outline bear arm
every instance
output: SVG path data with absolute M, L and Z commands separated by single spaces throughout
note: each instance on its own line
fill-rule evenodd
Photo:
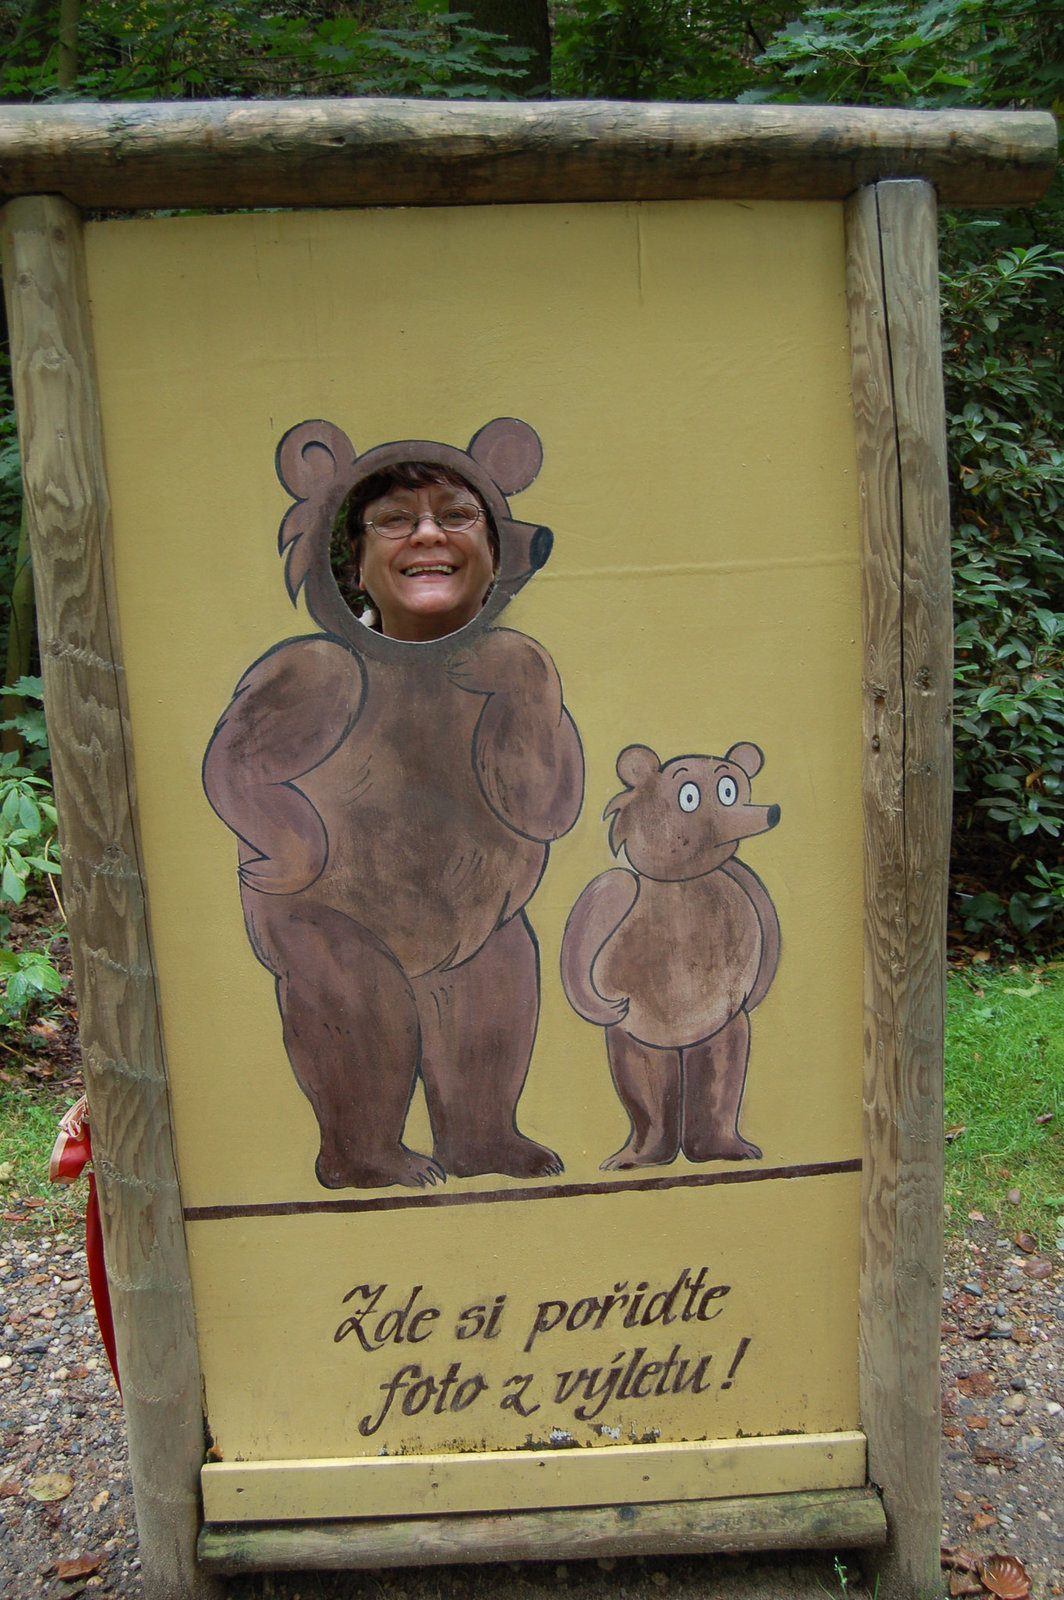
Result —
M 485 635 L 482 644 L 452 670 L 452 680 L 467 691 L 487 696 L 474 735 L 474 765 L 482 792 L 494 813 L 512 829 L 537 842 L 548 842 L 564 835 L 575 824 L 583 799 L 584 762 L 579 736 L 563 701 L 561 681 L 550 655 L 535 641 L 513 631 L 499 629 Z
M 764 998 L 775 976 L 778 965 L 781 941 L 779 920 L 772 902 L 762 882 L 746 864 L 733 857 L 719 869 L 733 879 L 752 901 L 761 928 L 762 940 L 761 956 L 757 975 L 743 1008 L 748 1012 L 756 1008 Z
M 608 1027 L 624 1019 L 629 1009 L 629 999 L 625 996 L 610 999 L 601 995 L 594 985 L 592 971 L 596 959 L 612 935 L 629 914 L 638 896 L 638 879 L 626 869 L 615 868 L 603 873 L 584 889 L 567 921 L 561 948 L 561 978 L 566 995 L 574 1009 L 589 1022 Z
M 240 878 L 242 882 L 265 893 L 292 894 L 310 885 L 323 871 L 329 850 L 325 827 L 315 807 L 295 782 L 322 762 L 353 731 L 363 699 L 363 668 L 353 653 L 334 641 L 313 638 L 292 641 L 270 653 L 246 672 L 215 731 L 204 760 L 203 784 L 212 807 L 241 840 Z

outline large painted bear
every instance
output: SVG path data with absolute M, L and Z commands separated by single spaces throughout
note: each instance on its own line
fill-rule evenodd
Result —
M 549 843 L 573 827 L 583 798 L 583 756 L 553 661 L 540 644 L 522 634 L 493 626 L 502 609 L 549 556 L 550 530 L 512 519 L 506 498 L 531 484 L 543 459 L 539 440 L 528 424 L 503 417 L 480 429 L 467 450 L 417 439 L 382 445 L 358 457 L 344 432 L 327 422 L 306 422 L 288 432 L 278 448 L 277 473 L 295 500 L 279 533 L 290 598 L 302 594 L 322 632 L 282 641 L 247 669 L 215 731 L 204 761 L 204 786 L 212 807 L 239 838 L 239 878 L 248 937 L 259 961 L 274 975 L 287 1057 L 321 1127 L 317 1179 L 328 1188 L 431 1184 L 447 1176 L 495 1172 L 529 1179 L 561 1171 L 558 1154 L 519 1132 L 515 1110 L 528 1071 L 539 1008 L 538 949 L 524 909 L 545 868 Z M 403 460 L 442 463 L 476 488 L 500 535 L 500 561 L 494 589 L 477 619 L 449 637 L 414 645 L 386 637 L 358 621 L 341 597 L 329 565 L 330 535 L 346 499 L 361 481 Z M 423 1082 L 434 1139 L 431 1155 L 406 1148 L 401 1137 L 417 1077 Z

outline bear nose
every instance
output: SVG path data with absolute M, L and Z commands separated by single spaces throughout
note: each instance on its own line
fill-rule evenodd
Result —
M 778 804 L 774 804 L 767 809 L 767 825 L 769 829 L 773 828 L 778 824 L 780 817 L 780 808 Z
M 543 567 L 549 558 L 553 545 L 553 535 L 551 530 L 544 526 L 538 526 L 532 536 L 529 548 L 529 560 L 532 571 L 537 571 Z

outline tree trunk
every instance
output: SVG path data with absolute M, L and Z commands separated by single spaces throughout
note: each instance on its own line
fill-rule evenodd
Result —
M 60 0 L 58 30 L 58 85 L 61 90 L 70 90 L 74 85 L 77 74 L 77 35 L 80 0 Z
M 10 686 L 29 672 L 35 617 L 33 582 L 27 517 L 24 504 L 10 600 L 10 611 L 4 684 Z M 4 720 L 11 720 L 23 711 L 24 703 L 18 695 L 5 694 L 0 705 L 0 716 Z M 23 741 L 18 731 L 12 728 L 0 733 L 0 750 L 23 752 Z
M 474 27 L 505 36 L 508 42 L 533 52 L 527 62 L 501 81 L 505 87 L 522 98 L 548 98 L 550 94 L 551 42 L 547 0 L 466 0 L 465 4 L 455 8 L 470 16 Z

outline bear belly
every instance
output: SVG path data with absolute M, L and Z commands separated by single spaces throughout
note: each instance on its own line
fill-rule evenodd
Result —
M 596 958 L 592 971 L 593 984 L 605 997 L 628 996 L 630 1010 L 620 1026 L 635 1038 L 657 1048 L 685 1048 L 714 1035 L 742 1008 L 756 980 L 763 948 L 760 924 L 750 896 L 724 872 L 716 871 L 700 879 L 668 884 L 642 878 L 636 903 Z
M 379 707 L 369 741 L 354 736 L 297 784 L 321 813 L 330 841 L 329 858 L 321 877 L 302 894 L 360 921 L 390 950 L 410 977 L 457 965 L 477 952 L 499 925 L 517 913 L 533 893 L 546 861 L 546 845 L 520 837 L 490 810 L 474 772 L 470 752 L 481 699 L 453 689 L 418 716 L 415 696 L 406 702 L 402 719 Z

